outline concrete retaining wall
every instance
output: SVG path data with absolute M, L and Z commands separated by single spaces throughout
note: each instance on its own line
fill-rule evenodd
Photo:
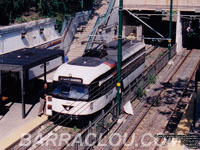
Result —
M 80 12 L 76 13 L 75 17 L 74 17 L 69 20 L 64 22 L 61 34 L 59 34 L 57 30 L 55 28 L 56 23 L 56 19 L 51 19 L 49 18 L 20 24 L 12 25 L 0 28 L 0 54 L 2 54 L 21 49 L 26 48 L 34 48 L 32 47 L 41 48 L 48 48 L 52 49 L 57 48 L 66 50 L 65 51 L 66 54 L 74 38 L 74 34 L 76 33 L 77 28 L 81 25 L 86 23 L 89 19 L 91 12 L 92 11 L 83 11 L 85 12 Z M 22 38 L 23 33 L 24 34 L 24 38 Z
M 0 54 L 8 53 L 9 52 L 24 48 L 30 48 L 35 47 L 39 45 L 47 43 L 56 39 L 60 38 L 60 37 L 59 33 L 55 29 L 54 25 L 56 24 L 56 20 L 54 19 L 42 19 L 42 20 L 27 22 L 29 23 L 25 23 L 13 25 L 0 28 Z M 43 32 L 41 33 L 40 34 L 40 29 L 43 29 Z M 24 33 L 24 38 L 20 37 L 22 36 L 22 33 Z

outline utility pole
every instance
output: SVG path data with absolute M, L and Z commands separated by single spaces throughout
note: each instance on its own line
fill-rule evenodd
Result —
M 172 20 L 173 6 L 173 0 L 171 0 L 170 3 L 170 16 L 169 29 L 169 34 L 168 47 L 169 54 L 168 55 L 168 59 L 171 60 L 171 49 L 172 43 L 171 45 L 172 39 L 171 41 L 172 37 Z
M 119 20 L 118 35 L 118 54 L 117 69 L 117 86 L 116 84 L 117 88 L 117 100 L 119 104 L 118 111 L 118 115 L 120 115 L 121 105 L 121 70 L 122 54 L 122 32 L 123 16 L 123 0 L 119 0 Z

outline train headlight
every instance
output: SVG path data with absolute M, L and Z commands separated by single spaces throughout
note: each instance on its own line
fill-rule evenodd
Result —
M 66 110 L 69 111 L 71 109 L 68 107 L 66 107 Z
M 63 105 L 64 108 L 66 108 L 64 109 L 68 111 L 73 108 L 73 106 L 69 106 Z

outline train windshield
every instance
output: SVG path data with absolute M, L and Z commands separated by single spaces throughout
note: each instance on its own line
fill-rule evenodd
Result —
M 53 88 L 52 95 L 55 97 L 68 100 L 88 100 L 89 96 L 88 90 L 88 86 L 82 84 L 69 82 L 53 82 Z

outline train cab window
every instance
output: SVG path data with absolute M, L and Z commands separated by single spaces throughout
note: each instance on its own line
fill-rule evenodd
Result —
M 87 100 L 89 98 L 88 91 L 88 87 L 84 85 L 71 84 L 73 85 L 71 85 L 70 96 L 72 98 L 74 98 Z
M 66 98 L 69 94 L 70 88 L 69 83 L 60 83 L 59 85 L 59 82 L 54 82 L 53 85 L 53 90 L 52 94 L 54 95 L 61 96 L 62 94 L 63 98 L 65 96 Z
M 100 84 L 97 82 L 90 84 L 89 91 L 89 96 L 90 98 L 88 99 L 93 100 L 99 97 L 100 95 L 100 90 L 98 85 Z
M 68 100 L 88 100 L 89 97 L 88 86 L 86 85 L 76 83 L 66 82 L 55 82 L 54 80 L 53 85 L 52 96 L 58 98 Z

